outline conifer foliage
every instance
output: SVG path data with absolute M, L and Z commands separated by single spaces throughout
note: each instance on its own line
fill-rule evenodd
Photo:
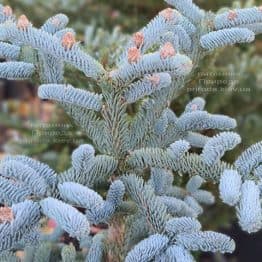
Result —
M 125 261 L 129 262 L 166 261 L 194 261 L 194 251 L 232 253 L 235 248 L 234 240 L 224 234 L 202 230 L 197 217 L 204 212 L 204 205 L 214 204 L 215 200 L 211 193 L 200 188 L 205 181 L 211 181 L 219 184 L 220 196 L 224 203 L 236 208 L 237 215 L 241 228 L 250 233 L 259 231 L 262 227 L 262 218 L 260 186 L 261 182 L 262 142 L 253 145 L 241 154 L 234 163 L 227 163 L 221 160 L 226 151 L 234 149 L 241 141 L 240 136 L 231 130 L 236 127 L 236 121 L 228 116 L 208 113 L 205 109 L 205 100 L 198 97 L 189 102 L 180 116 L 176 115 L 169 107 L 179 91 L 186 86 L 199 62 L 214 49 L 237 43 L 252 42 L 262 25 L 262 6 L 217 13 L 203 11 L 190 0 L 165 0 L 171 6 L 161 12 L 142 29 L 132 35 L 112 68 L 102 64 L 83 51 L 81 44 L 77 42 L 74 30 L 66 27 L 69 21 L 66 15 L 58 14 L 48 19 L 41 28 L 36 28 L 26 16 L 15 17 L 12 7 L 0 5 L 0 55 L 6 60 L 0 64 L 0 77 L 8 79 L 24 79 L 39 77 L 42 84 L 38 90 L 39 98 L 57 101 L 86 133 L 92 143 L 82 145 L 73 151 L 71 168 L 61 173 L 57 173 L 45 164 L 25 156 L 15 155 L 4 158 L 0 164 L 0 201 L 6 207 L 0 208 L 0 251 L 1 261 L 15 261 L 15 251 L 24 250 L 24 261 Z M 67 63 L 86 74 L 87 87 L 74 87 L 63 79 L 64 67 Z M 42 223 L 48 219 L 55 219 L 56 225 L 54 232 L 48 235 L 41 230 Z M 174 178 L 178 173 L 189 176 L 186 188 L 181 188 L 174 184 Z M 201 133 L 212 128 L 217 135 L 209 138 Z M 67 245 L 60 239 L 67 233 L 73 244 Z M 191 152 L 193 148 L 203 149 L 201 154 Z M 96 88 L 89 89 L 89 83 Z

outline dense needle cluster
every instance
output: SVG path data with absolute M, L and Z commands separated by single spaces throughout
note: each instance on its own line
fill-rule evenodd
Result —
M 27 79 L 38 75 L 42 84 L 38 90 L 39 98 L 55 100 L 84 131 L 92 144 L 84 144 L 73 150 L 71 168 L 58 174 L 47 165 L 29 157 L 18 155 L 7 156 L 0 162 L 0 200 L 3 205 L 0 209 L 0 253 L 2 261 L 16 261 L 15 251 L 24 250 L 24 261 L 74 261 L 86 261 L 90 262 L 109 261 L 143 262 L 152 261 L 194 261 L 193 251 L 232 253 L 236 247 L 234 241 L 224 234 L 202 230 L 197 217 L 204 212 L 203 205 L 214 205 L 215 199 L 211 193 L 200 188 L 205 181 L 211 181 L 219 184 L 220 197 L 224 203 L 235 207 L 240 226 L 249 233 L 262 229 L 262 216 L 260 191 L 262 175 L 262 141 L 246 149 L 232 164 L 220 160 L 227 151 L 234 149 L 241 141 L 240 135 L 229 130 L 236 128 L 237 122 L 229 116 L 208 113 L 205 109 L 205 100 L 199 97 L 195 98 L 186 105 L 183 113 L 178 116 L 169 107 L 179 91 L 187 84 L 199 62 L 214 49 L 237 43 L 253 42 L 255 35 L 262 32 L 262 7 L 257 7 L 225 11 L 217 14 L 203 11 L 190 0 L 165 0 L 171 7 L 163 10 L 144 27 L 129 38 L 113 68 L 106 68 L 83 50 L 73 29 L 67 27 L 68 19 L 65 14 L 58 14 L 50 18 L 39 28 L 35 28 L 25 15 L 16 18 L 10 6 L 0 6 L 0 55 L 6 60 L 0 64 L 0 77 L 8 79 Z M 63 75 L 65 63 L 71 65 L 84 73 L 95 88 L 89 90 L 85 87 L 76 88 L 65 82 Z M 174 176 L 178 174 L 189 175 L 185 189 L 174 184 Z M 50 234 L 43 232 L 42 224 L 49 219 L 56 222 L 55 230 Z M 213 129 L 217 134 L 212 137 L 205 136 L 202 131 Z M 62 238 L 68 234 L 73 244 L 66 245 Z M 193 148 L 203 149 L 201 154 L 191 152 Z

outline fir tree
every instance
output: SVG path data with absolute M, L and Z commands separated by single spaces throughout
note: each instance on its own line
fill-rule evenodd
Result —
M 73 151 L 70 169 L 58 174 L 48 166 L 34 159 L 19 155 L 8 155 L 0 164 L 0 201 L 7 206 L 0 208 L 0 250 L 3 261 L 15 260 L 14 251 L 25 250 L 25 261 L 51 261 L 57 251 L 61 253 L 56 260 L 71 261 L 194 261 L 191 251 L 231 253 L 235 248 L 234 240 L 224 234 L 202 230 L 197 218 L 203 211 L 202 204 L 209 205 L 215 202 L 211 193 L 200 188 L 204 181 L 218 182 L 222 201 L 236 208 L 240 226 L 249 233 L 262 229 L 262 214 L 260 200 L 262 145 L 260 141 L 247 149 L 232 163 L 226 163 L 221 159 L 226 151 L 234 149 L 241 141 L 240 136 L 232 131 L 238 123 L 232 118 L 224 115 L 212 114 L 205 111 L 205 99 L 195 98 L 186 105 L 184 112 L 178 116 L 170 108 L 170 103 L 191 78 L 200 61 L 214 49 L 237 43 L 250 43 L 261 30 L 257 30 L 262 24 L 262 7 L 239 9 L 216 14 L 202 10 L 191 1 L 166 0 L 173 7 L 163 10 L 141 30 L 132 35 L 113 66 L 103 65 L 81 49 L 73 30 L 67 27 L 68 19 L 64 14 L 58 14 L 48 19 L 40 29 L 35 28 L 25 15 L 16 18 L 9 6 L 0 6 L 0 51 L 7 61 L 0 64 L 0 77 L 8 79 L 27 79 L 38 75 L 42 83 L 38 90 L 39 98 L 54 100 L 77 122 L 93 143 L 83 144 Z M 95 88 L 88 90 L 84 87 L 72 87 L 63 77 L 65 64 L 71 65 L 84 73 L 88 80 Z M 57 222 L 56 230 L 49 236 L 40 231 L 42 218 L 51 218 Z M 173 184 L 173 176 L 178 173 L 191 176 L 184 189 Z M 66 233 L 75 246 L 60 245 L 59 238 Z M 201 133 L 208 129 L 214 129 L 218 134 L 210 138 Z M 203 149 L 201 154 L 193 153 L 192 148 Z M 32 56 L 25 52 L 30 46 Z M 88 253 L 79 252 L 79 246 Z M 101 230 L 102 223 L 107 226 Z M 93 236 L 96 230 L 101 231 Z

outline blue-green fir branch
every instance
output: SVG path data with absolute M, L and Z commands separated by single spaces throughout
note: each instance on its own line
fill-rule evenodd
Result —
M 181 22 L 180 20 L 179 26 L 180 24 L 190 37 L 194 35 L 195 34 L 197 30 L 195 25 L 189 21 L 189 19 L 185 17 L 182 17 Z
M 72 182 L 66 182 L 58 185 L 59 191 L 62 198 L 66 201 L 79 207 L 81 207 L 92 210 L 92 209 L 102 207 L 104 202 L 102 197 L 94 191 L 80 184 L 79 184 Z
M 7 21 L 14 21 L 15 19 L 14 15 L 13 14 L 12 10 L 10 6 L 3 6 L 1 3 L 0 5 L 0 23 L 3 23 Z
M 192 49 L 192 45 L 193 43 L 190 37 L 186 31 L 182 26 L 183 25 L 179 25 L 175 26 L 173 31 L 176 37 L 177 35 L 179 43 L 180 50 L 184 51 L 186 53 L 191 51 Z
M 208 34 L 202 36 L 200 40 L 200 43 L 203 48 L 208 50 L 210 51 L 215 49 L 218 48 L 224 47 L 229 45 L 233 45 L 237 43 L 249 43 L 255 40 L 255 36 L 254 32 L 246 28 L 231 28 L 229 29 L 224 29 L 208 33 Z
M 229 237 L 223 234 L 210 231 L 204 231 L 204 232 L 182 233 L 177 235 L 176 238 L 176 243 L 181 245 L 190 250 L 195 251 L 202 250 L 200 251 L 211 252 L 232 253 L 235 249 L 235 242 Z
M 151 168 L 151 171 L 150 184 L 153 188 L 155 192 L 156 195 L 163 195 L 168 194 L 169 190 L 173 183 L 173 179 L 174 180 L 172 172 L 169 171 L 164 169 L 156 168 Z
M 198 176 L 195 176 L 191 177 L 189 181 L 187 182 L 186 186 L 186 190 L 191 193 L 195 193 L 200 187 L 203 184 L 204 180 L 203 178 L 197 175 Z
M 58 84 L 63 82 L 64 65 L 62 60 L 61 59 L 57 59 L 54 57 L 50 55 L 46 55 L 40 52 L 39 53 L 39 60 L 41 65 L 40 68 L 40 74 L 41 82 L 44 83 L 58 83 Z
M 167 237 L 159 234 L 155 234 L 145 239 L 135 246 L 128 254 L 125 260 L 125 262 L 146 262 L 151 260 L 162 252 L 168 244 L 169 240 Z
M 32 194 L 32 192 L 29 187 L 25 184 L 17 181 L 14 183 L 14 181 L 3 177 L 1 175 L 0 180 L 0 199 L 1 203 L 14 204 L 21 202 L 29 198 Z
M 182 20 L 181 14 L 174 9 L 168 9 L 162 10 L 159 14 L 154 17 L 147 25 L 138 32 L 134 34 L 132 38 L 128 43 L 124 51 L 118 64 L 120 65 L 127 61 L 128 48 L 135 46 L 141 49 L 141 53 L 144 53 L 153 46 L 157 44 L 161 43 L 161 38 L 164 33 L 174 30 L 175 25 L 178 25 Z M 139 35 L 141 39 L 137 39 L 137 35 Z
M 173 185 L 175 186 L 172 186 L 170 189 L 170 193 L 168 190 L 168 193 L 165 194 L 167 195 L 173 196 L 179 199 L 183 199 L 187 194 L 186 190 L 184 188 L 177 186 Z
M 223 161 L 219 161 L 215 164 L 212 166 L 208 166 L 203 160 L 201 156 L 195 153 L 186 153 L 184 157 L 180 158 L 182 160 L 175 163 L 176 168 L 180 172 L 184 174 L 188 174 L 192 176 L 194 175 L 198 175 L 207 180 L 217 181 L 218 182 L 220 178 L 221 175 L 225 169 L 230 169 L 234 167 L 228 163 Z
M 185 153 L 189 150 L 189 143 L 183 140 L 179 140 L 174 143 L 170 145 L 168 149 L 166 150 L 159 148 L 143 148 L 132 151 L 128 157 L 127 162 L 130 167 L 135 169 L 138 168 L 145 168 L 149 166 L 151 167 L 176 169 L 175 164 L 175 162 L 182 158 Z
M 38 204 L 28 200 L 24 201 L 12 206 L 12 211 L 14 215 L 14 219 L 9 223 L 7 222 L 0 224 L 0 236 L 1 240 L 0 245 L 0 252 L 7 250 L 10 250 L 18 244 L 22 240 L 23 236 L 36 226 L 40 219 L 40 209 Z
M 177 52 L 180 52 L 181 48 L 180 47 L 180 43 L 179 45 L 180 38 L 179 40 L 177 33 L 176 35 L 174 29 L 173 31 L 169 31 L 162 34 L 160 40 L 160 46 L 162 46 L 166 43 L 168 43 L 166 42 L 172 43 L 172 44 L 174 48 Z
M 182 200 L 174 197 L 166 196 L 159 196 L 158 199 L 164 204 L 166 208 L 168 213 L 173 216 L 182 217 L 186 216 L 189 217 L 197 217 L 199 212 L 198 211 L 200 210 L 197 210 L 188 205 L 189 204 Z
M 19 259 L 16 254 L 15 254 L 11 251 L 3 251 L 5 252 L 1 252 L 0 257 L 0 261 L 17 262 L 19 262 Z
M 110 75 L 114 81 L 115 81 L 119 84 L 124 84 L 130 82 L 136 78 L 140 78 L 146 74 L 149 74 L 165 72 L 169 72 L 173 74 L 178 77 L 185 76 L 189 74 L 192 68 L 192 62 L 187 56 L 178 54 L 173 57 L 165 58 L 166 59 L 161 58 L 159 51 L 154 53 L 150 53 L 142 56 L 137 62 L 131 63 L 126 62 L 120 66 L 117 70 L 112 71 Z
M 110 188 L 109 188 L 106 200 L 107 201 L 112 204 L 116 207 L 119 206 L 122 201 L 122 199 L 124 195 L 125 191 L 125 187 L 122 181 L 118 180 L 115 180 L 110 186 Z
M 153 167 L 162 168 L 166 168 L 170 166 L 172 166 L 172 160 L 170 156 L 165 150 L 158 148 L 141 148 L 143 149 L 134 150 L 130 155 L 127 160 L 127 163 L 133 168 L 145 168 L 149 166 Z
M 148 225 L 151 231 L 156 232 L 164 232 L 164 227 L 165 221 L 167 221 L 169 217 L 166 207 L 159 198 L 155 195 L 152 187 L 148 185 L 145 185 L 143 179 L 139 178 L 134 175 L 127 175 L 122 178 L 127 192 L 136 204 L 141 212 L 141 213 L 146 219 Z
M 27 261 L 33 261 L 36 249 L 36 247 L 34 246 L 27 246 L 26 248 L 25 246 L 24 253 L 24 260 Z M 49 258 L 49 254 L 47 254 L 48 259 Z
M 205 104 L 206 106 L 206 101 L 201 97 L 196 97 L 190 101 L 186 106 L 184 112 L 185 113 L 193 112 L 198 110 L 200 111 L 204 110 Z
M 184 198 L 184 202 L 192 209 L 193 209 L 197 216 L 198 216 L 203 213 L 203 209 L 202 207 L 195 198 L 189 195 L 188 195 Z
M 3 42 L 0 42 L 0 57 L 3 58 L 10 60 L 17 60 L 19 58 L 20 52 L 20 47 L 15 45 Z
M 191 255 L 189 251 L 182 246 L 178 245 L 172 245 L 168 247 L 165 252 L 160 255 L 156 260 L 158 262 L 176 261 L 191 262 L 195 262 L 195 260 L 193 256 Z
M 42 82 L 45 83 L 63 83 L 64 64 L 62 60 L 53 56 L 48 54 L 44 54 L 43 52 L 39 51 L 40 67 L 41 72 L 40 73 L 40 77 L 42 78 Z M 51 34 L 56 34 L 54 33 L 59 32 L 64 29 L 64 28 L 67 24 L 69 20 L 67 16 L 63 14 L 58 14 L 48 19 L 40 29 Z
M 54 198 L 50 197 L 40 201 L 41 208 L 43 213 L 48 217 L 54 219 L 59 225 L 62 228 L 67 232 L 68 232 L 70 236 L 80 239 L 85 236 L 89 234 L 90 227 L 87 218 L 81 213 L 74 208 L 74 207 Z
M 129 150 L 129 144 L 130 140 L 129 139 L 128 116 L 126 110 L 126 105 L 123 101 L 121 96 L 112 92 L 104 96 L 105 100 L 105 104 L 102 109 L 102 116 L 104 119 L 104 135 L 103 133 L 105 143 L 104 147 L 108 153 L 106 154 L 111 154 L 117 158 L 126 154 L 127 150 Z
M 125 247 L 125 251 L 126 253 L 134 246 L 140 241 L 149 236 L 149 228 L 146 222 L 146 218 L 141 214 L 138 212 L 133 215 L 129 216 L 127 219 L 126 225 L 128 226 L 127 230 L 125 234 L 125 243 L 124 241 Z
M 204 190 L 200 189 L 196 191 L 191 194 L 194 199 L 201 204 L 210 205 L 214 204 L 215 202 L 215 198 L 212 193 L 209 193 L 211 192 Z
M 254 169 L 254 175 L 259 178 L 261 179 L 262 177 L 262 165 L 260 165 Z
M 105 143 L 104 128 L 105 122 L 97 115 L 95 111 L 89 110 L 85 108 L 71 104 L 65 103 L 59 103 L 64 109 L 65 111 L 73 120 L 83 131 L 87 136 L 87 137 L 91 139 L 94 145 L 100 152 L 105 154 L 107 152 L 105 148 Z
M 62 37 L 67 33 L 71 33 L 75 38 L 76 36 L 76 31 L 75 33 L 74 29 L 70 28 L 65 28 L 63 29 L 62 29 L 56 32 L 54 35 L 58 38 L 62 40 Z
M 115 180 L 110 186 L 106 199 L 100 207 L 96 208 L 90 208 L 86 210 L 86 214 L 89 220 L 90 221 L 95 224 L 102 223 L 106 223 L 110 220 L 114 213 L 121 203 L 125 192 L 125 188 L 123 183 L 119 180 Z
M 227 116 L 221 115 L 210 114 L 205 111 L 200 111 L 196 111 L 187 113 L 180 116 L 177 121 L 177 128 L 178 132 L 193 131 L 200 131 L 208 129 L 229 130 L 235 128 L 237 124 L 236 123 L 235 119 L 231 118 Z
M 45 31 L 51 34 L 54 34 L 63 29 L 66 27 L 69 21 L 68 17 L 64 14 L 57 14 L 47 19 L 47 20 L 43 25 L 41 28 L 41 30 Z
M 34 170 L 38 175 L 44 179 L 51 189 L 54 189 L 56 185 L 57 181 L 57 176 L 54 170 L 49 167 L 48 165 L 41 162 L 39 162 L 39 161 L 29 157 L 21 155 L 14 155 L 10 156 L 6 156 L 3 161 L 13 160 L 14 161 L 20 162 Z
M 154 132 L 155 130 L 156 135 L 161 136 L 159 135 L 164 135 L 166 132 L 168 127 L 169 121 L 168 117 L 167 112 L 168 111 L 164 110 L 161 115 L 157 120 L 154 127 Z
M 262 141 L 253 145 L 248 148 L 239 156 L 235 162 L 235 165 L 240 174 L 244 176 L 248 176 L 253 169 L 259 165 L 262 161 Z
M 206 164 L 211 166 L 217 162 L 225 153 L 226 151 L 231 150 L 237 146 L 241 141 L 241 137 L 236 133 L 232 132 L 222 132 L 215 136 L 210 139 L 209 140 L 205 145 L 201 154 Z
M 3 36 L 7 39 L 11 39 L 16 40 L 21 42 L 25 45 L 29 45 L 36 49 L 40 50 L 44 53 L 59 58 L 68 63 L 71 64 L 86 74 L 86 76 L 91 77 L 97 79 L 104 74 L 104 70 L 101 64 L 96 61 L 90 56 L 81 50 L 78 44 L 74 44 L 71 49 L 65 48 L 59 38 L 56 37 L 40 29 L 29 27 L 25 30 L 18 29 L 15 24 L 9 24 L 4 24 L 0 26 L 0 29 L 5 31 Z M 1 40 L 3 40 L 1 35 Z
M 60 194 L 64 200 L 68 201 L 73 204 L 86 209 L 86 215 L 88 219 L 91 223 L 97 224 L 103 222 L 107 222 L 113 214 L 116 209 L 120 204 L 122 200 L 125 191 L 123 183 L 120 181 L 116 181 L 112 183 L 109 189 L 106 201 L 104 201 L 102 197 L 94 191 L 88 188 L 76 183 L 70 182 L 66 182 L 60 185 L 59 186 L 59 190 Z
M 233 27 L 244 26 L 256 23 L 261 23 L 262 21 L 262 13 L 261 8 L 257 7 L 251 7 L 253 8 L 249 8 L 239 9 L 227 11 L 221 14 L 216 15 L 216 16 L 214 20 L 214 24 L 216 29 L 230 28 Z
M 35 170 L 28 166 L 20 162 L 12 160 L 6 160 L 8 161 L 3 161 L 0 165 L 0 171 L 1 175 L 9 179 L 17 180 L 22 183 L 25 183 L 35 195 L 40 196 L 46 196 L 49 190 L 48 185 L 43 177 L 39 176 L 37 172 Z
M 260 191 L 258 186 L 253 181 L 247 180 L 242 184 L 241 189 L 241 193 L 239 202 L 239 206 L 237 208 L 237 213 L 239 221 L 241 228 L 249 233 L 256 232 L 262 228 L 262 212 L 260 200 Z
M 86 257 L 85 261 L 88 262 L 98 262 L 103 261 L 103 255 L 105 247 L 104 240 L 105 236 L 101 233 L 95 235 L 92 240 L 92 243 L 88 251 L 87 257 Z
M 179 160 L 190 148 L 190 146 L 188 142 L 184 140 L 178 140 L 170 145 L 167 151 L 171 157 L 171 158 L 175 160 Z
M 64 233 L 65 232 L 61 227 L 57 225 L 54 230 L 50 233 L 42 233 L 40 236 L 41 243 L 42 242 L 50 242 L 54 243 L 58 242 Z
M 142 100 L 137 113 L 132 120 L 130 124 L 130 148 L 133 149 L 139 148 L 140 144 L 142 144 L 143 143 L 143 139 L 154 118 L 154 113 L 153 109 L 156 107 L 156 103 L 154 99 L 146 98 Z
M 73 86 L 69 85 L 68 85 L 67 85 L 45 84 L 47 85 L 41 85 L 38 90 L 38 96 L 43 99 L 51 99 L 56 101 L 61 102 L 77 105 L 85 108 L 90 109 L 97 111 L 101 110 L 102 102 L 101 103 L 102 98 L 101 95 L 95 94 L 91 92 L 80 89 L 74 88 Z
M 19 243 L 18 242 L 17 249 L 25 248 L 27 246 L 38 246 L 40 242 L 41 239 L 40 228 L 37 226 L 33 228 L 28 232 L 23 235 L 23 237 Z
M 42 262 L 49 261 L 51 257 L 52 247 L 51 243 L 45 242 L 41 243 L 40 244 L 40 245 L 34 249 L 32 250 L 26 250 L 29 251 L 31 253 L 29 257 L 29 259 L 32 258 L 37 261 Z
M 210 138 L 206 136 L 199 133 L 193 132 L 188 132 L 186 136 L 184 138 L 188 143 L 189 141 L 190 146 L 193 147 L 199 148 L 203 148 L 209 140 Z
M 250 24 L 243 26 L 244 27 L 252 31 L 252 33 L 253 31 L 255 35 L 262 34 L 262 22 L 258 23 Z
M 173 6 L 182 14 L 195 24 L 197 24 L 204 16 L 204 11 L 202 10 L 190 0 L 166 0 L 164 1 Z
M 61 253 L 62 261 L 64 262 L 68 262 L 75 261 L 76 259 L 76 250 L 74 246 L 72 245 L 74 244 L 69 244 L 71 245 L 66 245 L 62 248 Z
M 171 78 L 169 74 L 167 73 L 158 73 L 160 74 L 155 74 L 151 76 L 147 76 L 143 79 L 130 85 L 128 89 L 124 94 L 124 97 L 127 103 L 132 103 L 144 97 L 152 94 L 152 93 L 170 85 L 171 83 Z
M 171 180 L 165 176 L 162 178 L 167 184 L 164 191 L 166 195 L 172 196 L 181 199 L 179 200 L 184 200 L 191 209 L 195 210 L 194 212 L 198 214 L 202 213 L 202 208 L 199 204 L 210 205 L 214 204 L 215 200 L 214 196 L 209 192 L 205 190 L 201 189 L 199 189 L 202 184 L 205 180 L 203 178 L 197 175 L 195 175 L 190 178 L 187 183 L 185 189 L 181 187 L 176 186 L 172 186 L 172 181 L 174 180 Z M 157 188 L 155 184 L 154 183 L 154 188 Z
M 22 80 L 27 79 L 31 77 L 35 71 L 35 69 L 34 65 L 30 63 L 20 62 L 3 62 L 1 63 L 0 64 L 0 78 L 3 78 L 11 80 Z
M 60 183 L 72 181 L 83 184 L 87 186 L 92 187 L 96 184 L 103 181 L 103 182 L 107 181 L 117 168 L 118 164 L 118 161 L 113 157 L 105 155 L 100 155 L 96 156 L 91 166 L 87 169 L 82 172 L 76 172 L 74 168 L 71 168 L 58 175 L 58 180 Z
M 189 217 L 182 217 L 178 218 L 173 218 L 166 222 L 165 229 L 168 233 L 170 237 L 173 237 L 178 234 L 183 233 L 190 233 L 200 231 L 202 226 L 201 225 L 197 219 Z
M 223 201 L 225 203 L 231 206 L 233 206 L 237 204 L 239 200 L 241 193 L 241 189 L 242 181 L 241 177 L 236 170 L 224 170 L 223 174 L 221 176 L 219 186 L 220 197 Z
M 92 145 L 87 144 L 83 144 L 73 151 L 72 156 L 72 165 L 75 170 L 80 173 L 85 171 L 89 169 L 93 163 L 93 161 L 95 157 L 95 151 Z

